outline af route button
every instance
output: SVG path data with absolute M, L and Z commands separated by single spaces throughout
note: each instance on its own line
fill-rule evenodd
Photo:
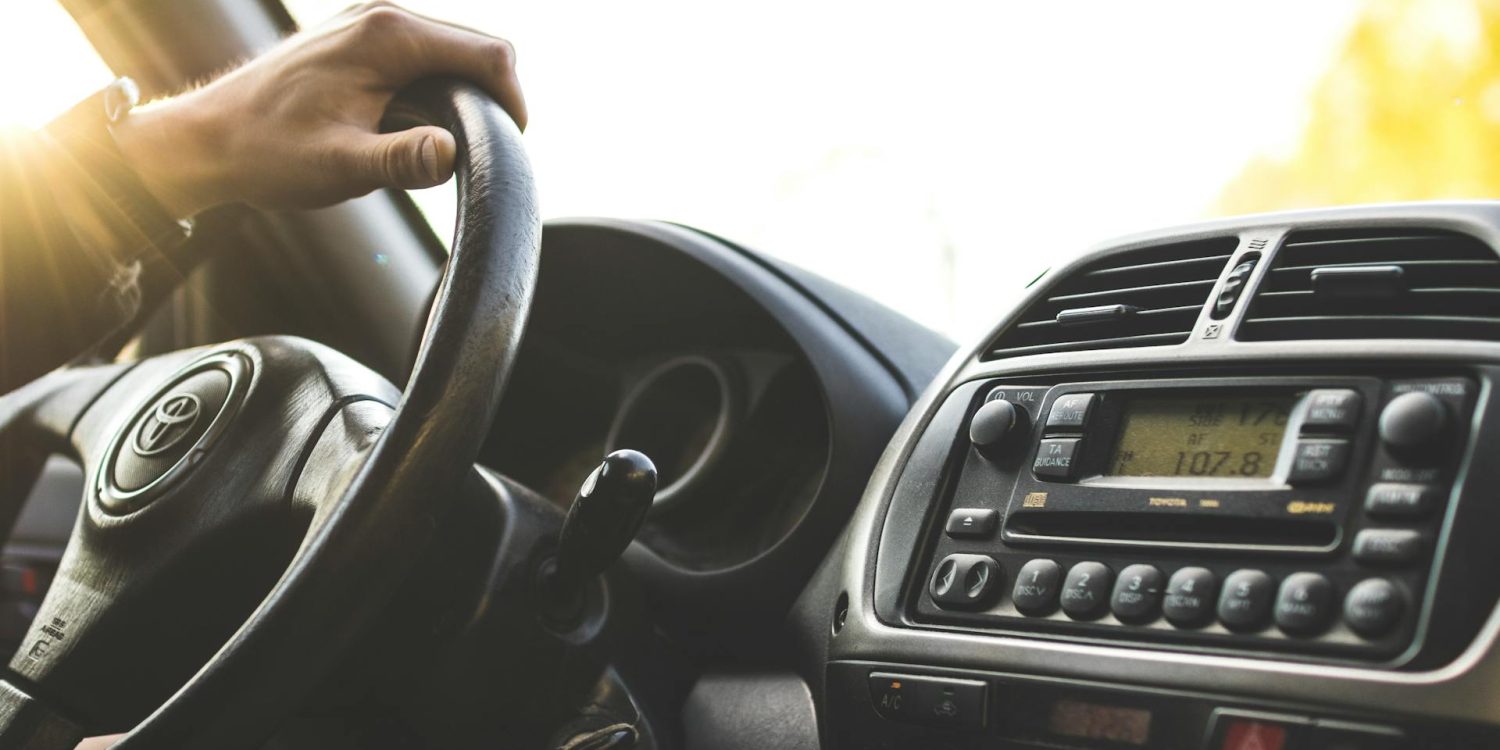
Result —
M 1048 430 L 1078 430 L 1086 425 L 1096 398 L 1094 393 L 1070 393 L 1058 397 L 1050 407 L 1045 425 Z

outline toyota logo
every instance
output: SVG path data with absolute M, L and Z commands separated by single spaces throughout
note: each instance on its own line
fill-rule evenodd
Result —
M 137 454 L 144 457 L 160 454 L 174 447 L 190 434 L 202 410 L 201 400 L 194 393 L 180 392 L 171 395 L 159 402 L 143 421 L 135 436 L 132 447 Z

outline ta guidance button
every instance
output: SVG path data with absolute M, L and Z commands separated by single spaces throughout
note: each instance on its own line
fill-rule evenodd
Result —
M 1052 438 L 1040 441 L 1037 454 L 1033 464 L 1033 473 L 1040 478 L 1067 482 L 1073 478 L 1075 461 L 1082 443 L 1081 438 Z

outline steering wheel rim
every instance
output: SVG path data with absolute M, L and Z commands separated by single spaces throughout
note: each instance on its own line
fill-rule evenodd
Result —
M 538 274 L 541 228 L 533 176 L 516 124 L 496 103 L 472 84 L 436 78 L 403 91 L 388 111 L 387 128 L 423 123 L 447 127 L 457 139 L 458 220 L 452 250 L 441 278 L 410 377 L 386 424 L 367 429 L 369 441 L 334 454 L 365 456 L 357 466 L 319 466 L 315 460 L 337 415 L 362 402 L 390 404 L 395 390 L 373 373 L 319 345 L 292 339 L 253 339 L 222 345 L 204 354 L 162 356 L 162 366 L 108 367 L 56 374 L 0 401 L 0 429 L 9 439 L 72 442 L 95 474 L 105 473 L 121 443 L 118 435 L 145 423 L 164 392 L 209 357 L 242 357 L 254 372 L 247 398 L 274 391 L 278 373 L 287 372 L 287 399 L 313 389 L 328 406 L 315 432 L 288 430 L 311 438 L 296 450 L 302 464 L 286 469 L 284 459 L 268 462 L 288 487 L 332 488 L 337 500 L 314 504 L 311 526 L 289 566 L 249 616 L 203 667 L 120 742 L 118 749 L 256 747 L 337 659 L 335 644 L 348 641 L 388 601 L 390 575 L 409 569 L 423 549 L 423 530 L 431 528 L 436 499 L 455 495 L 477 458 L 519 348 Z M 87 612 L 75 602 L 55 602 L 99 582 L 89 581 L 50 592 L 5 681 L 0 681 L 0 746 L 70 749 L 79 719 L 60 709 L 45 667 L 29 667 L 25 656 L 46 636 L 47 620 L 68 620 L 54 612 Z M 125 534 L 133 515 L 170 517 L 154 505 L 187 503 L 167 494 L 119 515 L 100 506 L 93 478 L 64 561 L 108 556 L 109 534 Z M 68 646 L 65 629 L 34 662 L 45 663 Z M 130 419 L 98 414 L 124 403 L 134 406 Z M 93 444 L 112 431 L 103 460 L 92 461 Z M 71 576 L 108 575 L 74 563 Z M 138 381 L 151 386 L 142 403 Z

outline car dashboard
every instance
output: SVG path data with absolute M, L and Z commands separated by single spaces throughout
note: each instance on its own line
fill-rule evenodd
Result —
M 1362 748 L 1495 746 L 1497 653 L 1496 467 L 1500 412 L 1492 397 L 1500 354 L 1500 205 L 1475 203 L 1395 205 L 1256 216 L 1143 235 L 1105 246 L 1041 278 L 1006 320 L 951 362 L 900 429 L 867 487 L 840 564 L 820 585 L 821 614 L 804 598 L 803 629 L 818 615 L 829 629 L 825 675 L 827 744 L 839 748 Z

